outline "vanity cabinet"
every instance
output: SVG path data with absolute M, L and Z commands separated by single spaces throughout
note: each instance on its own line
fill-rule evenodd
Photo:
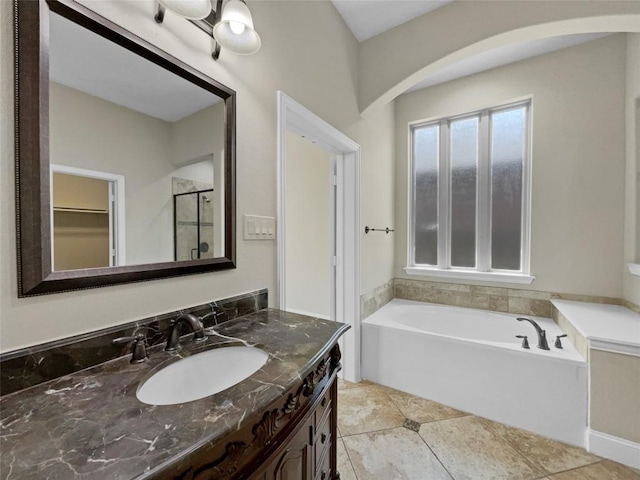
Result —
M 334 407 L 337 391 L 336 382 L 334 378 L 322 391 L 316 406 L 305 418 L 297 429 L 289 437 L 284 440 L 278 450 L 266 461 L 267 467 L 261 472 L 252 476 L 250 480 L 329 480 L 337 477 L 332 473 L 336 471 L 336 450 L 335 446 L 336 430 L 336 411 Z
M 336 375 L 340 368 L 340 351 L 337 344 L 332 344 L 298 382 L 265 409 L 251 413 L 251 418 L 237 430 L 211 444 L 204 445 L 184 462 L 179 462 L 155 472 L 152 478 L 190 480 L 336 480 L 340 478 L 336 470 L 337 462 L 336 444 L 337 420 L 337 384 Z

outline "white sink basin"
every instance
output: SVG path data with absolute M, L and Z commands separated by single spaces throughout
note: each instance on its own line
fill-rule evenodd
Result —
M 221 347 L 190 356 L 173 363 L 154 374 L 139 387 L 136 395 L 141 402 L 152 405 L 167 405 L 184 403 L 200 399 L 222 391 L 235 385 L 253 374 L 265 364 L 269 355 L 261 349 L 249 347 Z

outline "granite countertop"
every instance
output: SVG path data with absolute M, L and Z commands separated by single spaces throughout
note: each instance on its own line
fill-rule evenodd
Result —
M 29 479 L 105 479 L 114 480 L 154 478 L 154 471 L 165 465 L 175 462 L 206 444 L 243 428 L 253 412 L 259 411 L 280 397 L 302 377 L 348 327 L 342 324 L 271 309 L 266 309 L 219 325 L 206 331 L 209 336 L 206 342 L 195 344 L 187 341 L 179 352 L 165 352 L 158 348 L 151 350 L 148 362 L 131 365 L 127 356 L 11 394 L 0 398 L 0 480 Z M 246 345 L 259 347 L 269 354 L 268 362 L 252 376 L 227 390 L 203 399 L 177 405 L 153 406 L 142 403 L 135 396 L 140 383 L 158 370 L 182 357 L 224 345 Z M 215 375 L 216 365 L 209 371 L 202 371 L 203 375 Z

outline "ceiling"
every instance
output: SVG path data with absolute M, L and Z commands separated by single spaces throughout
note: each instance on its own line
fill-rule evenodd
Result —
M 359 42 L 361 42 L 450 3 L 455 0 L 331 0 Z M 458 62 L 442 69 L 407 90 L 414 91 L 533 57 L 597 39 L 609 34 L 605 33 L 566 35 L 524 42 L 495 49 Z
M 150 116 L 169 122 L 174 122 L 212 105 L 221 99 L 212 93 L 188 81 L 110 41 L 56 14 L 52 14 L 50 25 L 50 80 Z
M 452 2 L 454 0 L 331 0 L 334 5 L 347 24 L 358 41 L 361 42 L 442 6 Z

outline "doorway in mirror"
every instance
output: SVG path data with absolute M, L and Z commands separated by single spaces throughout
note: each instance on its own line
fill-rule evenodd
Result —
M 124 235 L 124 222 L 120 217 L 124 211 L 124 196 L 118 193 L 124 191 L 124 177 L 110 173 L 94 171 L 59 165 L 51 165 L 51 227 L 53 270 L 58 271 L 119 266 L 124 263 L 125 254 L 122 239 Z

